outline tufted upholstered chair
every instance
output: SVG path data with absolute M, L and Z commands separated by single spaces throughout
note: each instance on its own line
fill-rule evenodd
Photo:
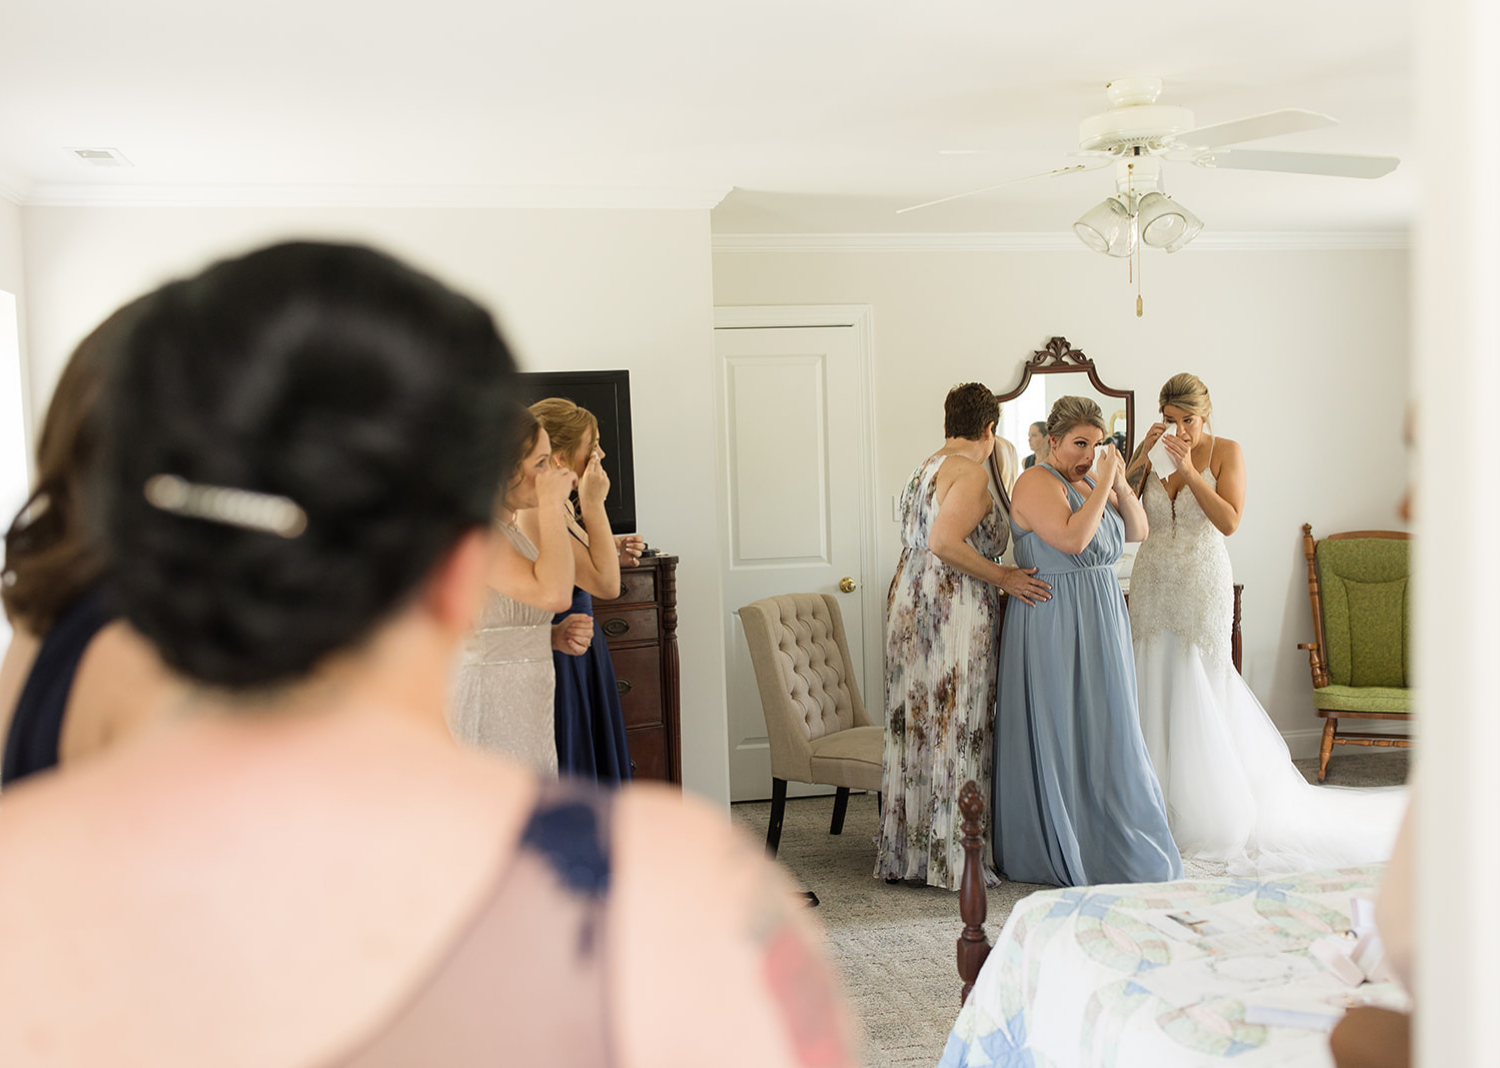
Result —
M 1410 678 L 1408 534 L 1400 531 L 1364 531 L 1333 534 L 1315 542 L 1310 524 L 1302 525 L 1315 641 L 1297 646 L 1309 653 L 1314 690 L 1312 703 L 1325 724 L 1320 748 L 1319 781 L 1324 782 L 1334 745 L 1410 747 L 1410 739 L 1397 734 L 1339 732 L 1339 719 L 1411 720 Z
M 833 596 L 822 594 L 788 594 L 760 600 L 739 609 L 750 650 L 767 727 L 773 780 L 773 803 L 766 845 L 773 858 L 780 843 L 788 780 L 837 787 L 830 834 L 841 834 L 850 789 L 880 791 L 884 742 L 883 728 L 872 724 L 860 696 L 839 608 Z

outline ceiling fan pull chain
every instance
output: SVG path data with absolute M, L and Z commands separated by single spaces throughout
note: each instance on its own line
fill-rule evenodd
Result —
M 1141 270 L 1139 262 L 1135 271 L 1137 289 L 1136 314 L 1138 318 L 1143 317 L 1143 300 L 1141 294 Z M 1138 245 L 1136 254 L 1139 261 L 1140 256 L 1140 251 Z

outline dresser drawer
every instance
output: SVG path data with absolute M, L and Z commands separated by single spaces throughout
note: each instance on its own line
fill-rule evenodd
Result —
M 600 604 L 621 604 L 650 603 L 656 601 L 656 572 L 655 568 L 629 567 L 621 567 L 621 595 L 610 602 L 596 602 Z
M 596 621 L 611 647 L 620 642 L 658 641 L 658 610 L 654 607 L 616 609 L 608 608 L 596 608 Z
M 620 697 L 626 728 L 663 723 L 660 650 L 657 645 L 610 651 L 616 677 L 616 687 Z
M 670 780 L 667 755 L 667 733 L 665 728 L 660 726 L 627 730 L 627 742 L 635 780 L 666 781 Z

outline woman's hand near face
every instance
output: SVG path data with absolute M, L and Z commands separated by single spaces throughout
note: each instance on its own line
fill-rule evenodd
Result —
M 597 448 L 590 457 L 578 484 L 580 507 L 586 509 L 592 507 L 602 506 L 607 496 L 610 486 L 610 481 L 601 464 Z
M 1124 464 L 1119 452 L 1112 444 L 1108 444 L 1103 458 L 1095 463 L 1094 472 L 1097 486 L 1112 487 L 1123 478 Z
M 1164 437 L 1165 447 L 1175 463 L 1178 472 L 1182 475 L 1184 479 L 1190 481 L 1199 475 L 1191 461 L 1191 448 L 1178 434 Z
M 578 480 L 576 475 L 556 458 L 536 476 L 536 488 L 539 507 L 557 510 L 563 506 Z
M 1143 449 L 1148 452 L 1166 432 L 1167 428 L 1166 424 L 1162 422 L 1157 422 L 1149 428 L 1143 440 L 1142 445 L 1138 447 Z
M 603 454 L 596 445 L 589 456 L 578 484 L 579 508 L 583 536 L 574 538 L 576 584 L 600 600 L 613 600 L 621 594 L 620 575 L 621 558 L 604 504 L 611 484 L 601 464 Z

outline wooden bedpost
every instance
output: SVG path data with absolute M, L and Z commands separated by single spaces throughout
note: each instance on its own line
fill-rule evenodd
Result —
M 976 782 L 970 780 L 961 789 L 959 799 L 963 848 L 965 856 L 960 888 L 960 914 L 965 926 L 957 943 L 957 966 L 962 983 L 961 1005 L 965 1002 L 991 948 L 983 927 L 987 914 L 987 899 L 984 880 L 983 861 L 985 799 Z

